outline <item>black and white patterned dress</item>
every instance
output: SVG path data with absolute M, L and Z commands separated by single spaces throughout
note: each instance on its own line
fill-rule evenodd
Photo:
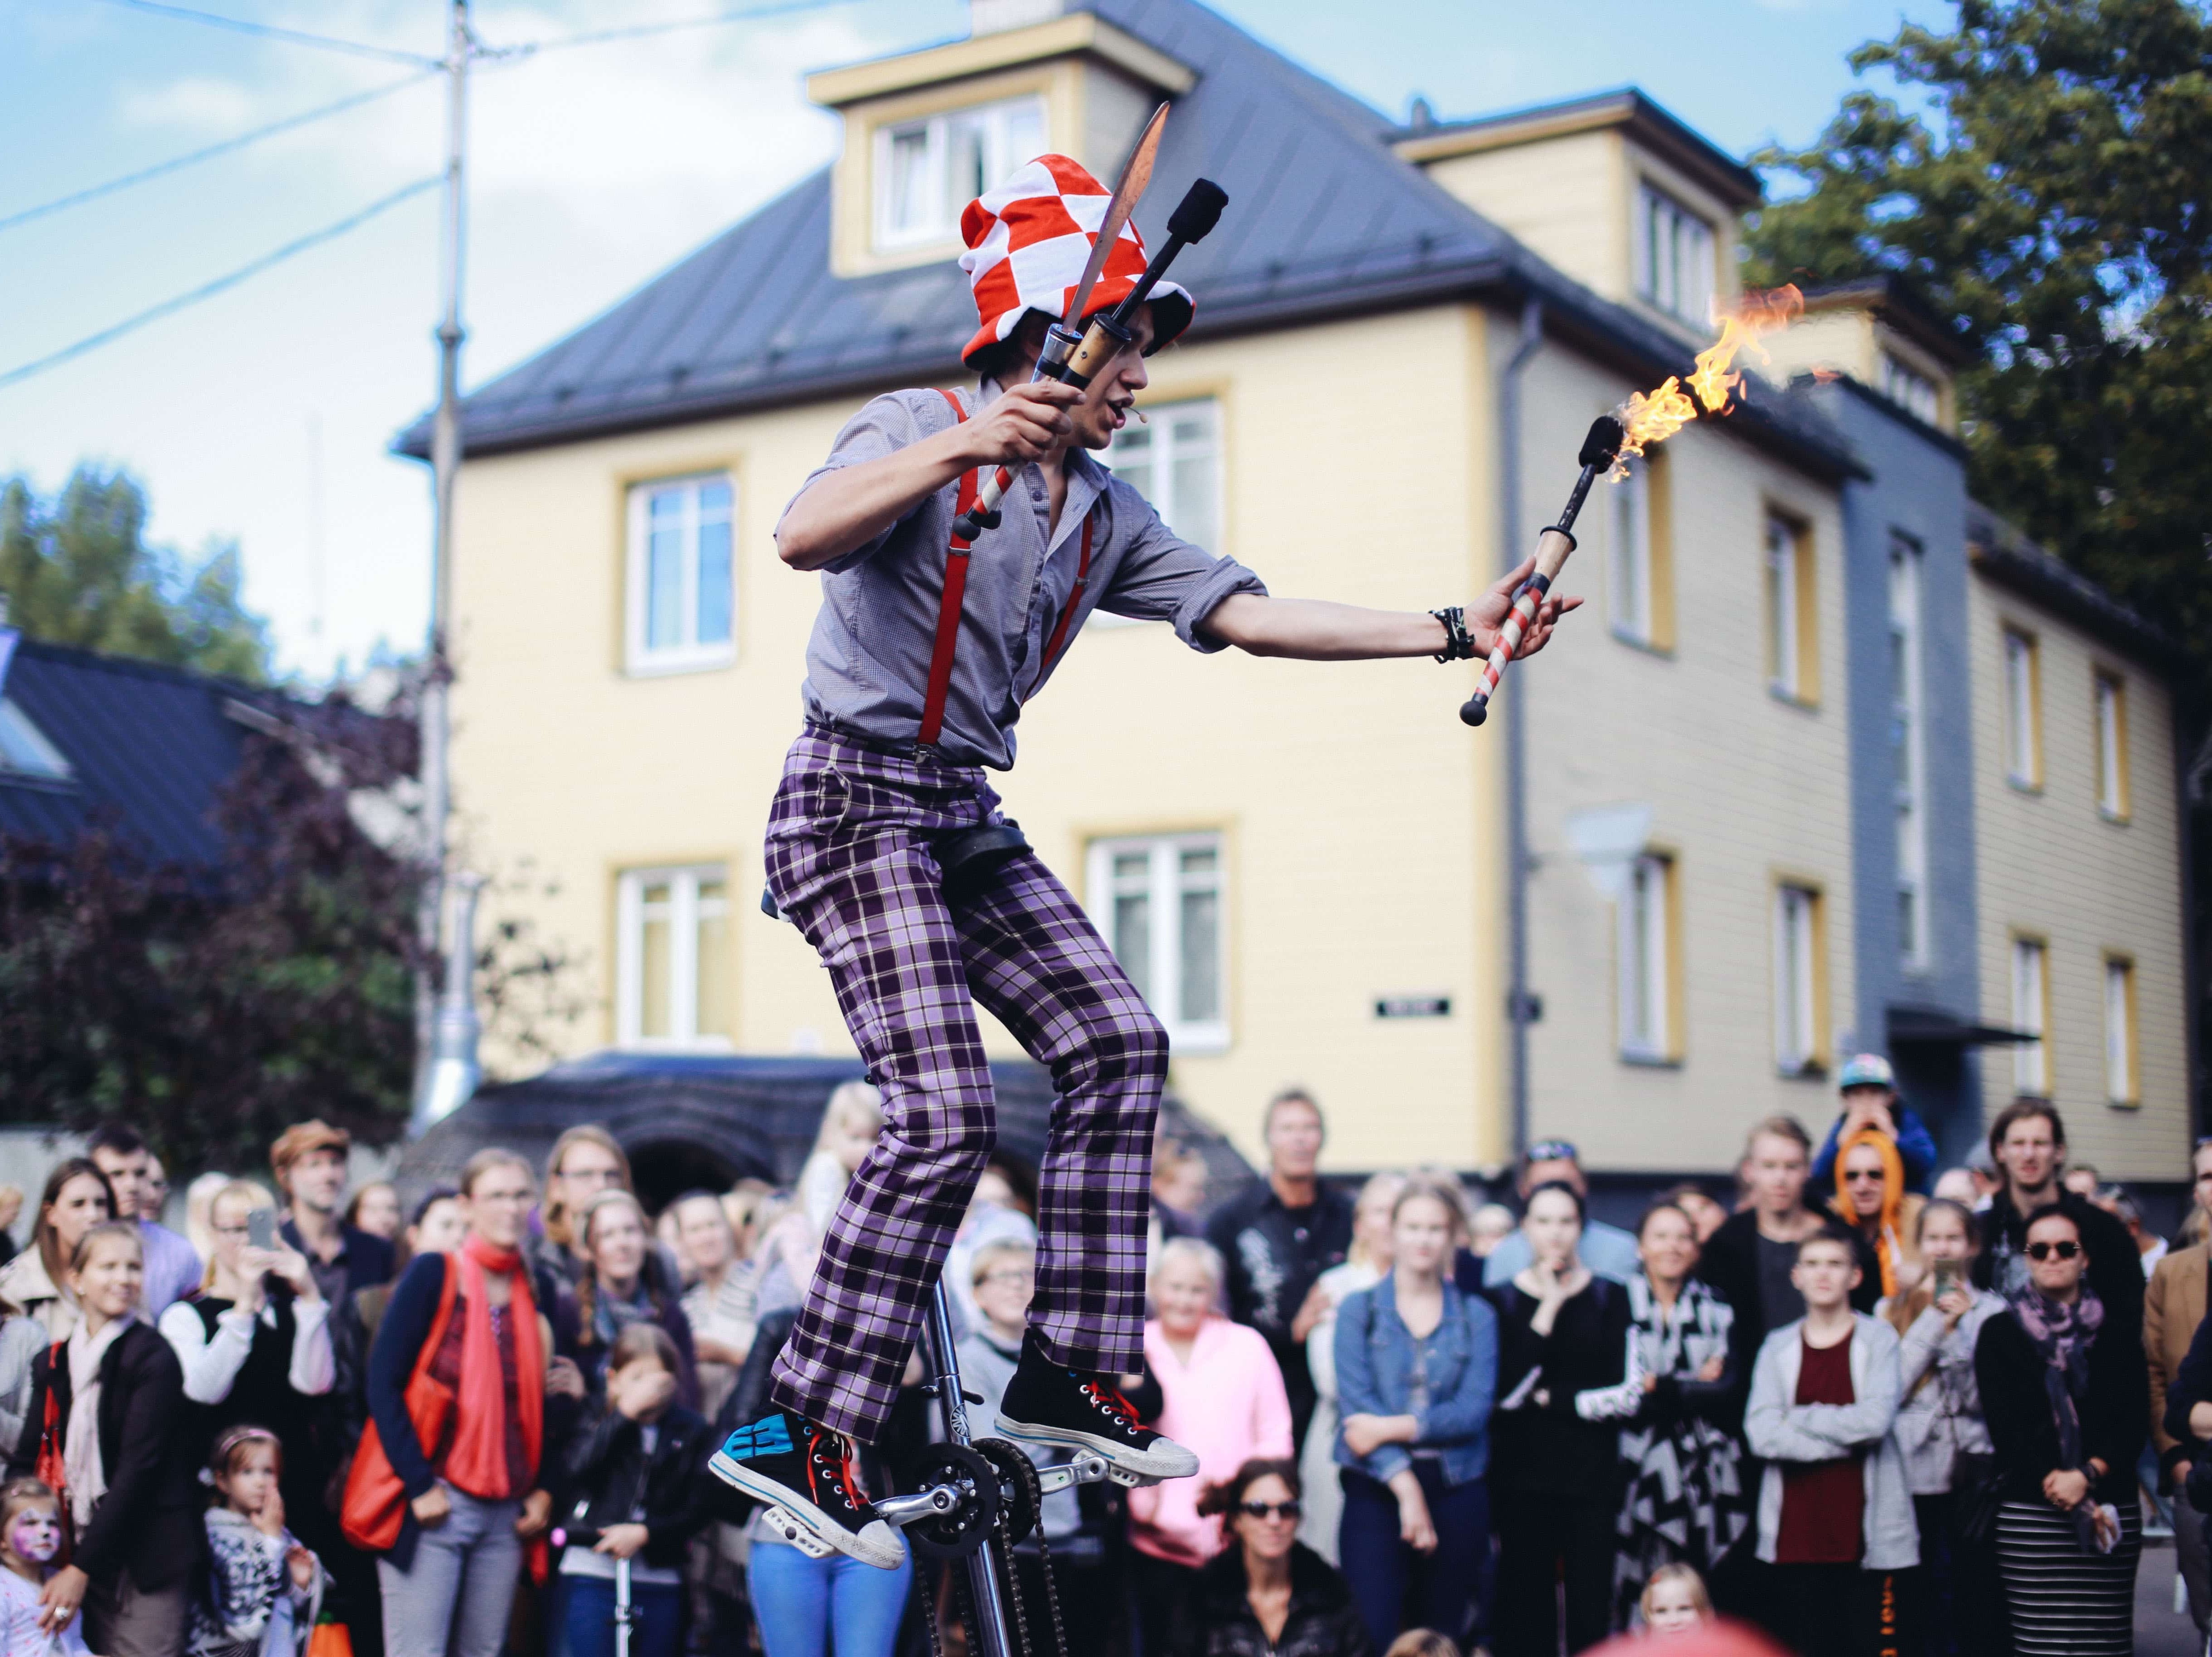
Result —
M 1662 1564 L 1685 1562 L 1706 1575 L 1747 1528 L 1750 1506 L 1742 1476 L 1743 1450 L 1735 1426 L 1741 1412 L 1741 1377 L 1731 1358 L 1732 1309 L 1703 1283 L 1686 1281 L 1669 1314 L 1662 1310 L 1641 1272 L 1627 1284 L 1632 1327 L 1645 1371 L 1659 1378 L 1620 1436 L 1625 1489 L 1618 1525 L 1615 1574 L 1616 1626 L 1627 1628 L 1648 1576 Z M 1723 1363 L 1722 1376 L 1708 1382 L 1698 1373 L 1715 1357 Z

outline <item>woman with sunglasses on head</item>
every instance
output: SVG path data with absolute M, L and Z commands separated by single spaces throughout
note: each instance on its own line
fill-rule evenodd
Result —
M 2030 1215 L 2024 1231 L 2028 1279 L 2004 1314 L 1989 1318 L 1976 1344 L 1975 1371 L 1999 1481 L 1995 1549 L 2015 1650 L 2123 1657 L 2133 1649 L 2133 1585 L 2142 1544 L 2134 1467 L 2146 1434 L 2147 1366 L 2139 1336 L 2116 1321 L 2106 1330 L 2107 1310 L 2085 1278 L 2089 1261 L 2074 1216 L 2052 1205 Z
M 1345 1577 L 1296 1539 L 1302 1509 L 1297 1464 L 1283 1458 L 1247 1460 L 1229 1479 L 1205 1492 L 1199 1511 L 1224 1519 L 1224 1546 L 1193 1579 L 1171 1623 L 1166 1657 L 1367 1657 L 1373 1648 Z
M 1391 1205 L 1390 1270 L 1373 1287 L 1348 1295 L 1338 1312 L 1334 1352 L 1340 1423 L 1335 1440 L 1344 1496 L 1339 1550 L 1373 1646 L 1381 1650 L 1407 1625 L 1425 1626 L 1472 1644 L 1489 1551 L 1488 1428 L 1496 1392 L 1498 1342 L 1497 1315 L 1486 1301 L 1457 1290 L 1449 1274 L 1466 1225 L 1455 1182 L 1417 1174 L 1407 1181 Z

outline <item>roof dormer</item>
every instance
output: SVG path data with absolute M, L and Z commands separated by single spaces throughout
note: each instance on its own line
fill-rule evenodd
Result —
M 1770 359 L 1761 371 L 1779 383 L 1805 373 L 1845 374 L 1936 429 L 1955 435 L 1957 419 L 1954 373 L 1973 356 L 1934 313 L 1899 279 L 1886 275 L 1807 291 L 1803 317 L 1792 327 L 1762 341 Z
M 971 38 L 922 51 L 817 73 L 805 82 L 810 99 L 842 113 L 844 139 L 833 176 L 831 261 L 835 274 L 848 277 L 944 260 L 962 252 L 957 218 L 966 203 L 1036 155 L 1051 151 L 1072 155 L 1096 174 L 1111 177 L 1160 98 L 1189 91 L 1197 76 L 1172 58 L 1088 11 L 1066 9 L 1061 0 L 974 0 Z
M 1629 304 L 1679 331 L 1700 338 L 1711 335 L 1714 316 L 1738 298 L 1738 217 L 1762 197 L 1757 175 L 1632 88 L 1556 105 L 1445 124 L 1420 119 L 1395 136 L 1394 148 L 1457 197 L 1508 231 L 1557 268 L 1608 299 Z

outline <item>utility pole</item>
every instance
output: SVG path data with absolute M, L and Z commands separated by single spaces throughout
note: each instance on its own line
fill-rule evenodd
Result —
M 424 883 L 418 918 L 418 934 L 426 962 L 417 978 L 415 1117 L 417 1126 L 426 1126 L 432 1088 L 439 992 L 434 963 L 438 959 L 446 890 L 447 826 L 450 808 L 447 632 L 452 611 L 452 541 L 455 488 L 460 456 L 459 394 L 464 243 L 467 76 L 474 46 L 466 0 L 451 0 L 447 69 L 447 149 L 441 224 L 439 396 L 431 441 L 434 496 L 432 601 L 420 722 Z M 465 974 L 469 962 L 456 955 L 456 968 Z

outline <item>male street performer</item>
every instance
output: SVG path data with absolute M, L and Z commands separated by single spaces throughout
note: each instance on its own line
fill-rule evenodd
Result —
M 972 1004 L 987 1006 L 1054 1075 L 1058 1098 L 1040 1177 L 1038 1251 L 1029 1333 L 997 1422 L 1007 1435 L 1096 1452 L 1133 1480 L 1191 1476 L 1196 1455 L 1139 1424 L 1115 1382 L 1141 1363 L 1148 1181 L 1157 1109 L 1170 1058 L 1165 1032 L 1073 896 L 1026 846 L 978 877 L 946 880 L 953 838 L 1002 818 L 984 769 L 1012 766 L 1015 723 L 1092 610 L 1169 622 L 1191 647 L 1322 660 L 1487 655 L 1523 566 L 1473 606 L 1410 615 L 1270 596 L 1253 571 L 1179 540 L 1135 489 L 1096 460 L 1147 382 L 1145 356 L 1185 330 L 1194 307 L 1186 290 L 1163 281 L 1138 317 L 1134 340 L 1082 390 L 1029 380 L 1044 333 L 1077 283 L 1107 191 L 1071 159 L 1047 155 L 966 208 L 962 226 L 981 325 L 963 355 L 981 384 L 963 391 L 902 390 L 869 403 L 785 512 L 775 534 L 784 563 L 823 574 L 823 599 L 809 645 L 805 730 L 790 751 L 772 807 L 765 861 L 772 897 L 820 952 L 870 1077 L 884 1092 L 884 1127 L 833 1217 L 805 1304 L 773 1372 L 773 1413 L 732 1435 L 714 1461 L 719 1474 L 845 1554 L 890 1569 L 904 1545 L 874 1511 L 854 1472 L 854 1443 L 872 1442 L 887 1420 L 927 1297 L 994 1143 L 993 1090 Z M 1000 524 L 980 532 L 952 625 L 939 626 L 950 569 L 965 553 L 953 527 L 987 468 L 1013 470 Z M 1146 258 L 1132 225 L 1089 299 L 1102 312 L 1131 292 Z M 1568 601 L 1547 601 L 1523 654 L 1540 647 Z

